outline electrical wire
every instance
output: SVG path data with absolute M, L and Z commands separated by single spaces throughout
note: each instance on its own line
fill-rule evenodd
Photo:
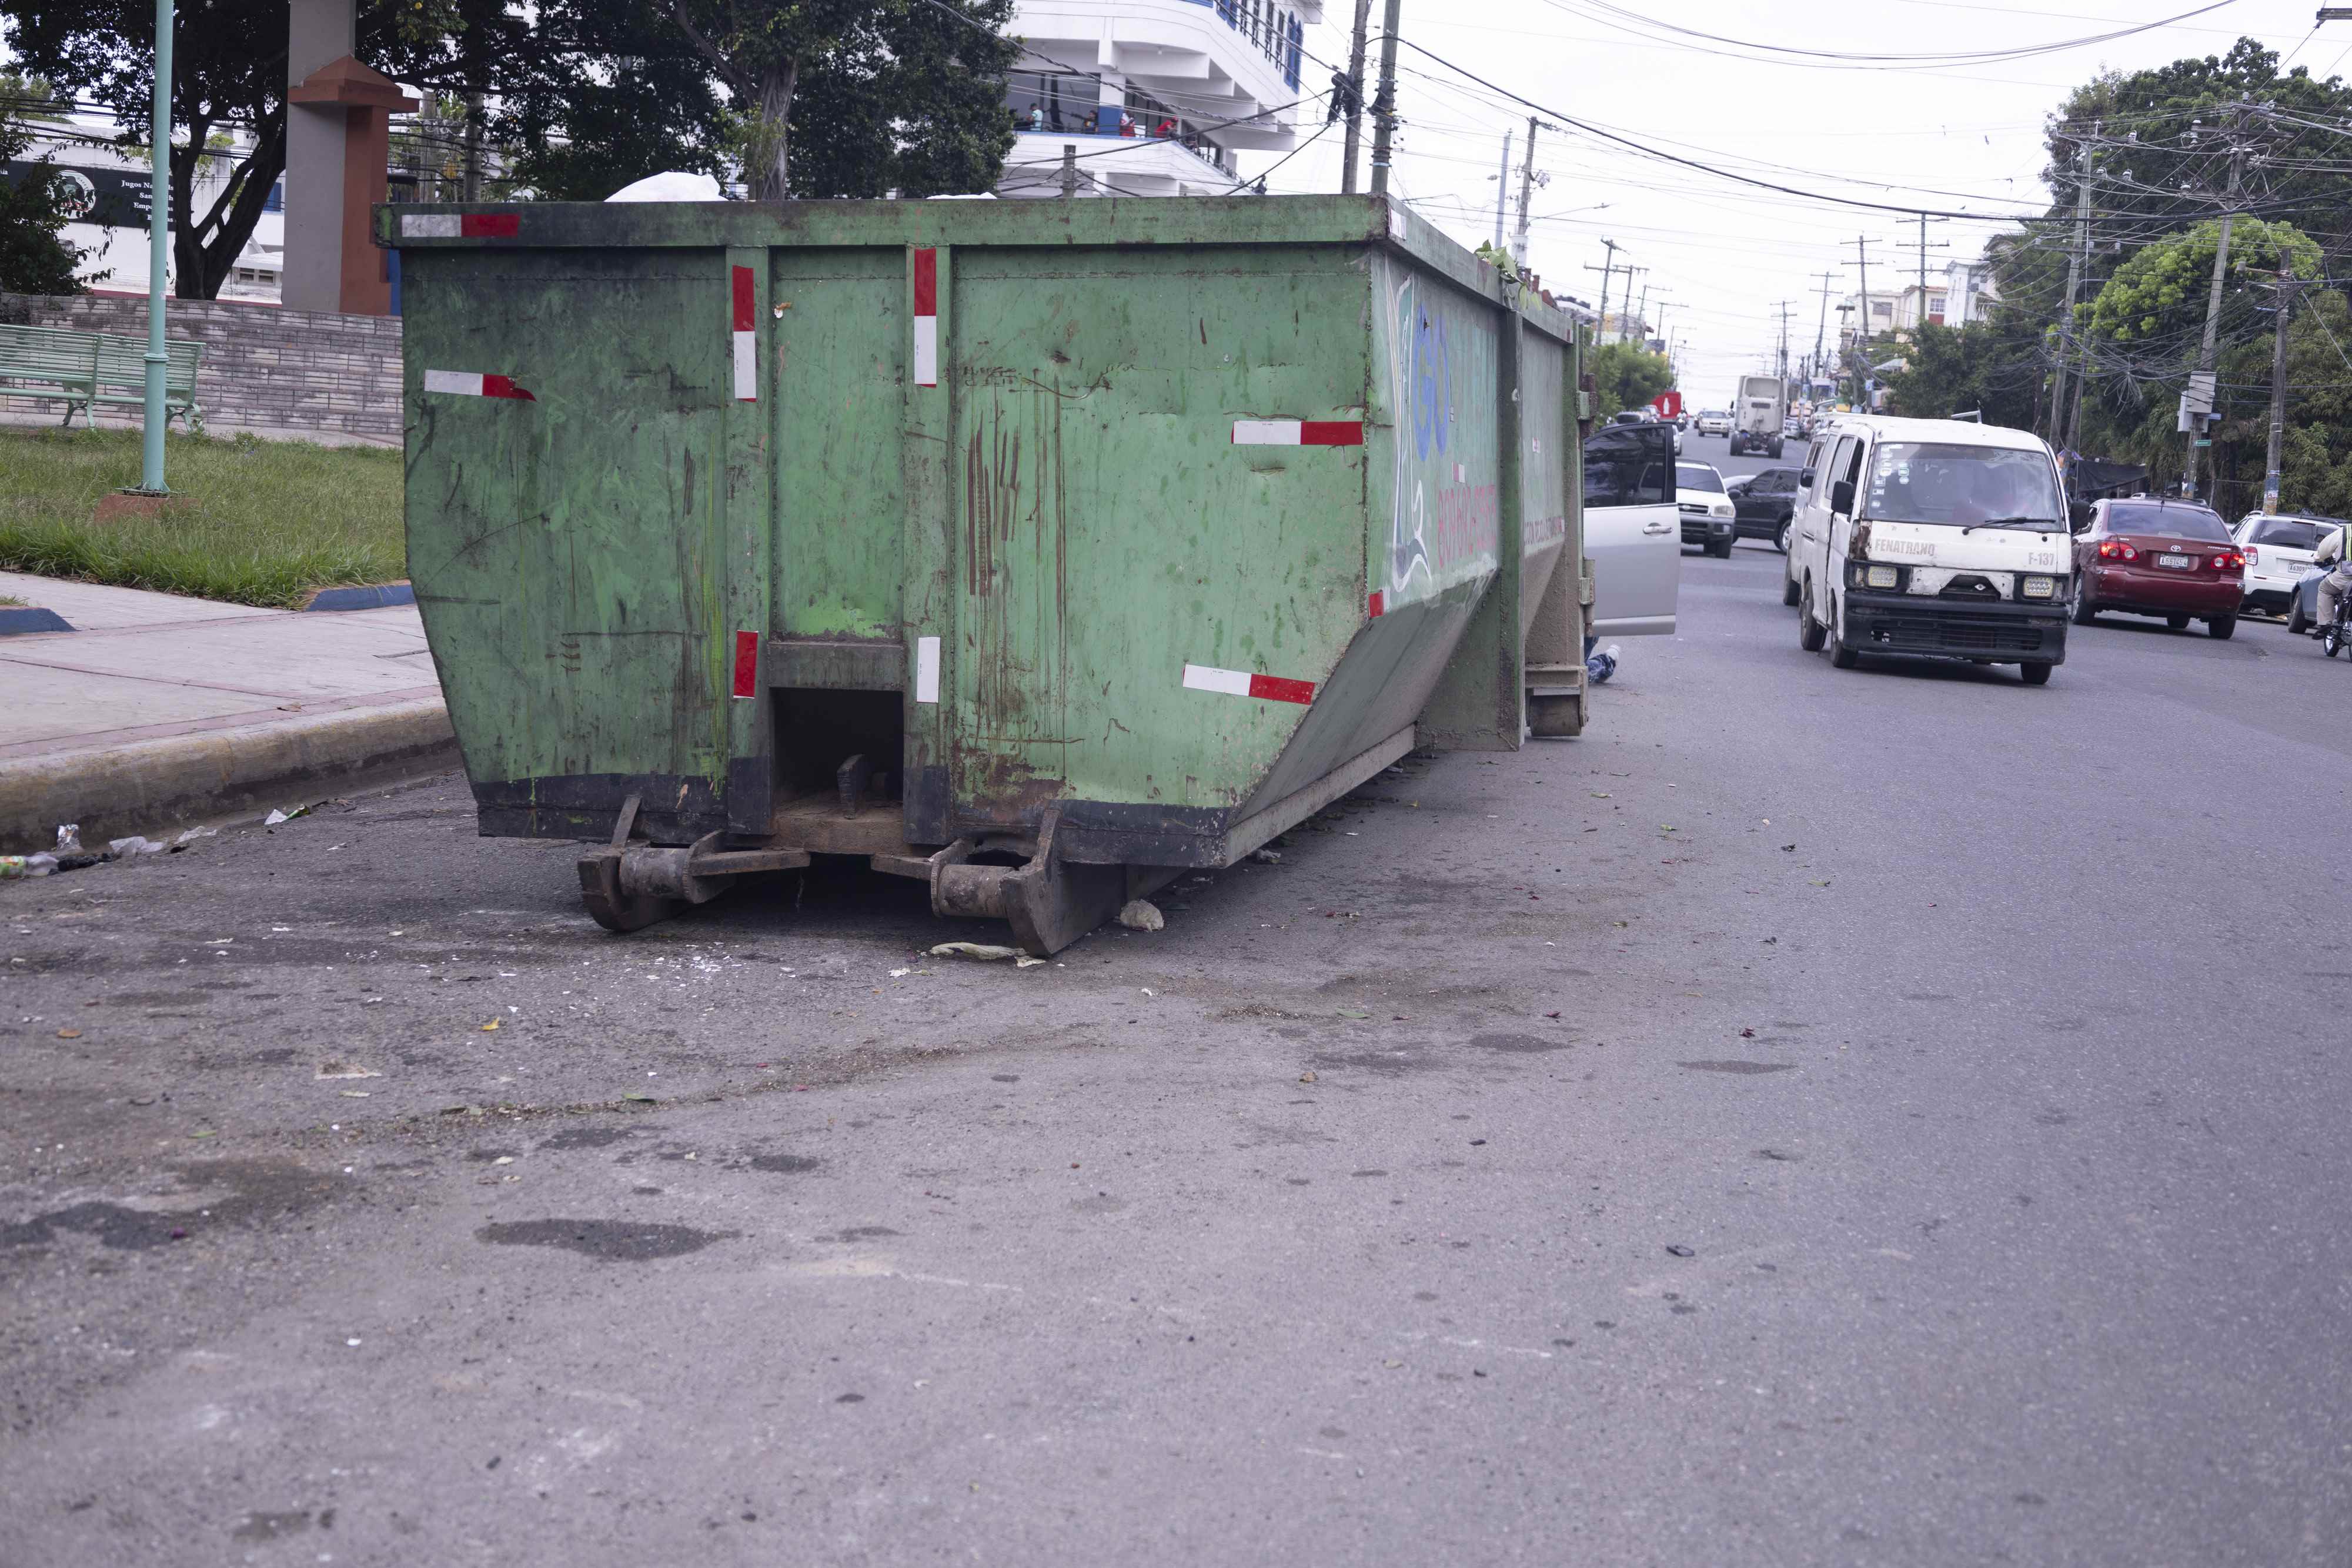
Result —
M 1983 65 L 2032 57 L 2107 43 L 2226 8 L 2236 0 L 2221 0 L 2157 21 L 2122 27 L 2106 33 L 2009 48 L 1932 52 L 1907 54 L 1814 49 L 1733 38 L 1684 26 L 1647 15 L 1625 10 L 1604 0 L 1581 0 L 1584 9 L 1566 0 L 1546 0 L 1554 9 L 1649 37 L 1660 32 L 1769 56 L 1789 57 L 1780 63 L 1800 65 L 1825 62 L 1815 68 L 1901 68 L 1910 66 Z M 1699 49 L 1703 53 L 1717 53 L 1721 50 Z

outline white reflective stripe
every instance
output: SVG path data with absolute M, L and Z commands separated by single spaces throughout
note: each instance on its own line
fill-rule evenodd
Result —
M 936 316 L 917 316 L 914 319 L 913 350 L 915 382 L 921 386 L 936 386 L 938 382 L 938 319 Z
M 1283 421 L 1236 421 L 1234 426 L 1233 441 L 1234 444 L 1275 444 L 1296 445 L 1301 443 L 1301 422 L 1294 420 Z
M 740 401 L 755 401 L 757 396 L 756 333 L 750 331 L 737 331 L 732 334 L 733 343 L 733 395 Z
M 404 237 L 419 237 L 457 238 L 462 236 L 461 215 L 454 214 L 412 214 L 401 215 L 401 233 Z
M 919 703 L 936 704 L 939 700 L 940 664 L 940 639 L 936 636 L 921 636 L 917 641 L 916 699 Z
M 1192 664 L 1188 663 L 1183 670 L 1183 685 L 1188 688 L 1243 696 L 1250 695 L 1252 677 L 1249 673 Z
M 426 370 L 424 373 L 423 390 L 429 392 L 446 392 L 475 396 L 483 396 L 483 375 L 479 373 Z

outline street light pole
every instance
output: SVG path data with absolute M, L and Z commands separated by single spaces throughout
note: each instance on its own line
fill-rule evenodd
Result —
M 1498 252 L 1502 251 L 1505 238 L 1505 227 L 1508 196 L 1508 180 L 1513 132 L 1507 129 L 1503 150 L 1501 167 L 1497 177 L 1498 186 L 1495 222 L 1494 248 Z
M 164 287 L 169 240 L 169 176 L 173 0 L 157 0 L 154 78 L 152 118 L 152 174 L 150 231 L 149 340 L 144 360 L 144 381 L 142 492 L 154 496 L 166 493 L 164 438 L 168 357 Z

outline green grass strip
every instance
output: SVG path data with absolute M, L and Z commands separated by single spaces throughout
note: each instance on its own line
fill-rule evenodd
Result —
M 100 527 L 90 520 L 101 497 L 139 482 L 142 472 L 141 434 L 136 431 L 38 431 L 0 430 L 0 569 L 262 606 L 294 607 L 315 587 L 389 582 L 405 578 L 402 455 L 393 450 L 173 434 L 167 439 L 166 475 L 176 500 L 155 518 L 121 517 Z

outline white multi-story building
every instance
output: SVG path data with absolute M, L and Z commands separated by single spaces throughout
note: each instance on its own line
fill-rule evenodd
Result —
M 1958 328 L 1982 321 L 2000 298 L 1990 261 L 1948 261 L 1944 291 L 1947 298 L 1945 324 Z
M 1286 152 L 1324 118 L 1324 102 L 1300 103 L 1326 91 L 1330 72 L 1307 57 L 1306 28 L 1322 19 L 1323 0 L 1018 0 L 1009 29 L 1028 49 L 1008 78 L 1007 102 L 1018 132 L 997 192 L 1003 196 L 1050 197 L 1063 194 L 1066 149 L 1079 195 L 1210 195 L 1235 193 L 1244 186 L 1234 155 L 1238 148 Z

